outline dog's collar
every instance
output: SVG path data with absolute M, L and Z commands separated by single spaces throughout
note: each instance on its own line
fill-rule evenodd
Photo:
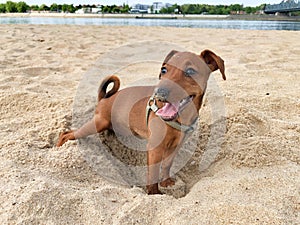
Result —
M 176 121 L 167 121 L 163 120 L 160 116 L 158 117 L 162 120 L 168 125 L 178 130 L 187 134 L 188 133 L 190 133 L 194 131 L 197 125 L 197 123 L 198 117 L 196 117 L 192 124 L 189 126 L 182 124 Z M 146 110 L 146 123 L 148 127 L 148 125 L 150 113 L 151 109 L 155 114 L 159 109 L 158 106 L 156 104 L 156 100 L 154 97 L 154 95 L 152 95 L 149 99 L 147 103 Z

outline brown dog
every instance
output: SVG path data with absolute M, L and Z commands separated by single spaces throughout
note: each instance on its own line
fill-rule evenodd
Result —
M 122 89 L 119 92 L 120 82 L 117 76 L 110 76 L 105 79 L 99 87 L 98 102 L 95 112 L 94 118 L 77 130 L 68 131 L 61 134 L 58 141 L 57 146 L 60 146 L 69 140 L 73 140 L 104 131 L 104 130 L 111 129 L 119 133 L 130 133 L 148 140 L 147 147 L 147 164 L 148 168 L 147 179 L 147 186 L 148 194 L 159 194 L 158 181 L 164 187 L 174 185 L 175 181 L 169 175 L 170 169 L 174 158 L 186 134 L 193 130 L 194 125 L 198 117 L 198 112 L 201 106 L 210 73 L 215 70 L 219 69 L 225 81 L 225 72 L 224 61 L 210 50 L 205 50 L 199 55 L 188 52 L 178 52 L 173 50 L 166 57 L 162 65 L 159 77 L 160 81 L 157 86 L 139 86 Z M 113 83 L 113 87 L 110 91 L 106 93 L 106 89 L 110 83 Z

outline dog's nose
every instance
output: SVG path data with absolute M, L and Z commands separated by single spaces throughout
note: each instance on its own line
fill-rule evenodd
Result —
M 157 87 L 156 89 L 155 87 L 154 93 L 155 97 L 162 101 L 166 101 L 169 95 L 169 90 L 167 88 L 161 87 Z

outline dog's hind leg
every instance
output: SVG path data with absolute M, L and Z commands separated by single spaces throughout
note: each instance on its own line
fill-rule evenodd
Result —
M 81 127 L 77 130 L 73 130 L 64 132 L 61 134 L 60 133 L 59 139 L 56 146 L 59 147 L 69 140 L 73 140 L 81 138 L 94 134 L 99 133 L 109 128 L 109 122 L 104 119 L 101 120 L 99 115 L 98 114 L 94 114 L 96 115 L 91 120 L 86 123 Z

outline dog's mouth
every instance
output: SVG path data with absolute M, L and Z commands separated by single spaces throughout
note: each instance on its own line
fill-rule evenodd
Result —
M 194 96 L 195 95 L 191 95 L 184 98 L 177 102 L 173 103 L 171 103 L 167 101 L 162 101 L 161 99 L 157 99 L 161 101 L 163 105 L 156 113 L 156 114 L 164 120 L 166 121 L 170 121 L 176 119 L 181 111 L 193 100 Z

